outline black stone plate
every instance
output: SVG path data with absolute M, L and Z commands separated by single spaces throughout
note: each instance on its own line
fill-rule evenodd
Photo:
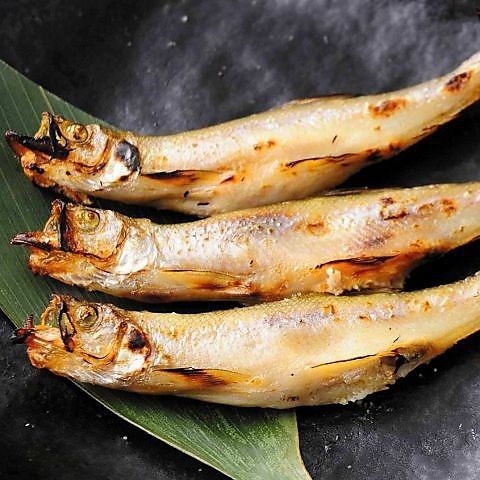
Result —
M 393 1 L 215 0 L 173 2 L 135 1 L 4 1 L 0 2 L 0 57 L 46 88 L 91 113 L 121 127 L 145 132 L 167 133 L 204 126 L 265 109 L 291 99 L 335 93 L 368 93 L 396 89 L 444 73 L 480 48 L 480 23 L 475 13 L 476 1 L 404 0 Z M 368 397 L 362 404 L 302 409 L 298 411 L 301 446 L 306 465 L 315 479 L 474 479 L 480 476 L 480 348 L 478 335 L 462 343 L 430 365 L 420 369 L 388 391 Z M 0 479 L 52 479 L 221 479 L 222 475 L 154 439 L 112 415 L 70 383 L 30 367 L 23 352 L 9 345 L 10 322 L 0 319 Z M 423 183 L 480 180 L 480 108 L 476 106 L 426 140 L 392 160 L 369 168 L 350 180 L 349 186 L 411 186 Z M 458 279 L 480 268 L 480 246 L 473 244 L 432 262 L 414 272 L 407 287 L 418 288 Z

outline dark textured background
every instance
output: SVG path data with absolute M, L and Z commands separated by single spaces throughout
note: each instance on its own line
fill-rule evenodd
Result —
M 480 47 L 480 23 L 475 13 L 476 1 L 396 1 L 214 0 L 174 2 L 76 1 L 0 1 L 0 57 L 38 83 L 76 105 L 120 127 L 147 132 L 165 133 L 204 126 L 264 109 L 290 99 L 339 92 L 361 93 L 396 89 L 445 72 Z M 354 405 L 303 409 L 298 411 L 302 450 L 307 467 L 315 479 L 478 479 L 480 468 L 480 338 L 478 334 L 389 390 Z M 0 479 L 66 479 L 222 479 L 220 474 L 152 438 L 109 413 L 68 382 L 31 368 L 21 347 L 12 347 L 7 340 L 13 328 L 6 319 L 0 319 Z M 427 140 L 393 160 L 370 168 L 351 180 L 350 185 L 389 186 L 480 179 L 480 109 L 477 105 Z M 425 266 L 413 273 L 409 289 L 455 280 L 480 268 L 479 245 L 470 245 Z

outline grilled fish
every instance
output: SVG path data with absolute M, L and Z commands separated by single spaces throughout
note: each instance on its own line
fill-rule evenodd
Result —
M 203 129 L 166 136 L 140 136 L 128 131 L 119 131 L 96 124 L 83 125 L 48 113 L 44 114 L 39 129 L 33 138 L 10 131 L 6 132 L 6 139 L 17 155 L 27 176 L 40 187 L 52 187 L 76 201 L 87 202 L 89 195 L 130 203 L 175 210 L 200 216 L 306 197 L 337 185 L 368 164 L 389 157 L 422 139 L 480 97 L 480 53 L 477 53 L 451 73 L 425 83 L 391 93 L 359 97 L 337 96 L 294 101 L 266 112 Z
M 427 362 L 460 340 L 480 329 L 480 275 L 460 282 L 423 291 L 404 293 L 380 293 L 358 296 L 308 295 L 250 307 L 199 314 L 172 314 L 124 311 L 111 305 L 86 303 L 69 297 L 54 296 L 43 314 L 41 324 L 34 327 L 31 322 L 16 332 L 17 341 L 26 343 L 31 364 L 78 381 L 147 394 L 173 394 L 207 401 L 241 406 L 282 408 L 353 401 L 386 388 L 421 364 Z
M 29 264 L 33 272 L 51 276 L 63 282 L 126 297 L 147 301 L 210 300 L 233 299 L 246 303 L 282 298 L 298 292 L 327 292 L 337 294 L 350 290 L 389 288 L 401 288 L 408 272 L 428 255 L 447 251 L 470 241 L 480 235 L 480 183 L 467 183 L 340 194 L 228 213 L 193 222 L 173 225 L 157 225 L 145 219 L 132 219 L 115 212 L 55 201 L 44 230 L 17 235 L 11 242 L 29 245 L 31 252 Z

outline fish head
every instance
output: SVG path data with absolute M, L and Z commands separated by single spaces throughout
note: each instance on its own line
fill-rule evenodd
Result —
M 43 187 L 53 188 L 76 200 L 87 201 L 88 197 L 80 192 L 100 191 L 118 182 L 125 182 L 138 174 L 140 168 L 138 148 L 126 140 L 127 132 L 116 132 L 97 124 L 83 124 L 71 121 L 60 116 L 45 112 L 42 117 L 39 129 L 33 137 L 22 135 L 10 130 L 5 135 L 8 144 L 19 158 L 25 174 L 36 184 Z
M 125 238 L 127 229 L 126 218 L 113 211 L 93 208 L 81 205 L 66 203 L 56 199 L 52 204 L 51 213 L 42 231 L 29 232 L 16 235 L 12 240 L 13 244 L 25 245 L 48 252 L 60 251 L 89 256 L 99 260 L 107 260 L 117 252 Z
M 124 384 L 135 380 L 143 372 L 150 353 L 150 344 L 145 333 L 135 321 L 130 313 L 119 309 L 112 305 L 85 302 L 66 296 L 54 295 L 41 317 L 40 324 L 36 326 L 30 325 L 16 331 L 15 340 L 26 344 L 29 357 L 33 365 L 39 368 L 46 368 L 58 374 L 80 381 L 106 385 L 114 383 Z
M 149 228 L 144 229 L 145 222 L 133 220 L 114 211 L 99 209 L 77 204 L 70 204 L 56 199 L 52 204 L 51 214 L 42 230 L 17 234 L 11 239 L 11 244 L 26 246 L 30 248 L 29 267 L 35 274 L 48 275 L 67 283 L 96 288 L 96 281 L 102 282 L 108 279 L 121 285 L 125 277 L 148 268 L 154 263 L 157 255 L 156 243 L 149 240 Z

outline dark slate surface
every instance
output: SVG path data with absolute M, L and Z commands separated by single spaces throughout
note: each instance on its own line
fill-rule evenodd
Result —
M 203 126 L 258 111 L 293 98 L 340 92 L 375 92 L 393 89 L 429 78 L 449 69 L 480 47 L 480 23 L 475 14 L 476 1 L 399 1 L 214 0 L 174 2 L 18 1 L 0 2 L 0 57 L 40 84 L 80 107 L 119 126 L 146 132 L 166 133 Z M 480 469 L 480 338 L 478 334 L 384 393 L 373 395 L 360 404 L 298 410 L 301 444 L 306 465 L 315 479 L 475 479 Z M 10 324 L 0 319 L 0 479 L 67 479 L 220 479 L 224 476 L 152 438 L 110 414 L 68 382 L 30 367 L 22 350 L 9 345 Z M 388 162 L 369 168 L 351 180 L 350 185 L 389 186 L 480 179 L 480 107 L 474 108 L 418 146 Z M 409 289 L 455 280 L 480 268 L 479 245 L 470 245 L 416 270 L 409 284 Z

